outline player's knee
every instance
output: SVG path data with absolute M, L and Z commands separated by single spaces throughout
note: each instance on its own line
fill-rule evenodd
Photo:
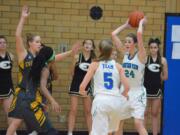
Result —
M 91 115 L 91 110 L 89 109 L 85 109 L 84 112 L 86 116 L 87 116 Z
M 21 122 L 21 120 L 11 120 L 10 125 L 10 126 L 16 129 L 20 126 Z
M 158 111 L 152 111 L 151 116 L 154 117 L 158 117 Z
M 71 108 L 69 114 L 72 115 L 76 116 L 77 112 L 77 109 L 75 108 Z

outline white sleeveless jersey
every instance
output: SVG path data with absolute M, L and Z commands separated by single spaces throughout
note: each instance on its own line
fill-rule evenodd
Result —
M 124 55 L 123 64 L 122 64 L 125 71 L 125 74 L 129 81 L 130 88 L 138 88 L 143 86 L 144 78 L 144 74 L 145 64 L 141 63 L 138 57 L 138 53 L 135 54 L 133 58 L 130 59 L 129 57 L 129 53 L 127 53 Z
M 119 72 L 116 66 L 116 62 L 114 60 L 110 60 L 108 61 L 101 61 L 100 60 L 99 65 L 94 75 L 94 95 L 99 94 L 106 94 L 115 96 L 119 96 L 121 95 L 120 92 L 120 79 Z

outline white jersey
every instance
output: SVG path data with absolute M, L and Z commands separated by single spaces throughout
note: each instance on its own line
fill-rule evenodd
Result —
M 101 61 L 100 60 L 99 65 L 94 75 L 94 95 L 99 94 L 106 94 L 116 96 L 121 96 L 120 91 L 120 79 L 119 72 L 116 66 L 116 62 L 114 60 L 111 60 L 107 61 Z
M 138 88 L 143 86 L 144 78 L 144 74 L 145 64 L 141 63 L 138 57 L 138 53 L 135 54 L 133 58 L 130 59 L 129 57 L 129 53 L 127 53 L 124 55 L 123 64 L 122 64 L 125 71 L 125 74 L 129 81 L 130 88 Z

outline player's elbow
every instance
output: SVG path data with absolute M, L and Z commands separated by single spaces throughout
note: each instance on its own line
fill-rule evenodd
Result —
M 168 79 L 168 75 L 164 75 L 166 76 L 163 76 L 163 79 L 164 81 Z
M 112 37 L 115 37 L 116 35 L 117 34 L 113 31 L 111 34 Z

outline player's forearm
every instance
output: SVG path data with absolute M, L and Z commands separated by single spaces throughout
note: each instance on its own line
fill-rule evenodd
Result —
M 112 36 L 117 35 L 125 29 L 126 29 L 127 25 L 125 24 L 124 24 L 120 26 L 112 32 Z
M 58 54 L 55 56 L 55 60 L 58 61 L 65 59 L 67 57 L 71 56 L 72 52 L 72 50 L 62 53 Z
M 16 37 L 18 37 L 22 36 L 22 32 L 25 21 L 25 18 L 23 17 L 21 17 L 17 27 L 16 30 L 16 35 L 15 33 Z

